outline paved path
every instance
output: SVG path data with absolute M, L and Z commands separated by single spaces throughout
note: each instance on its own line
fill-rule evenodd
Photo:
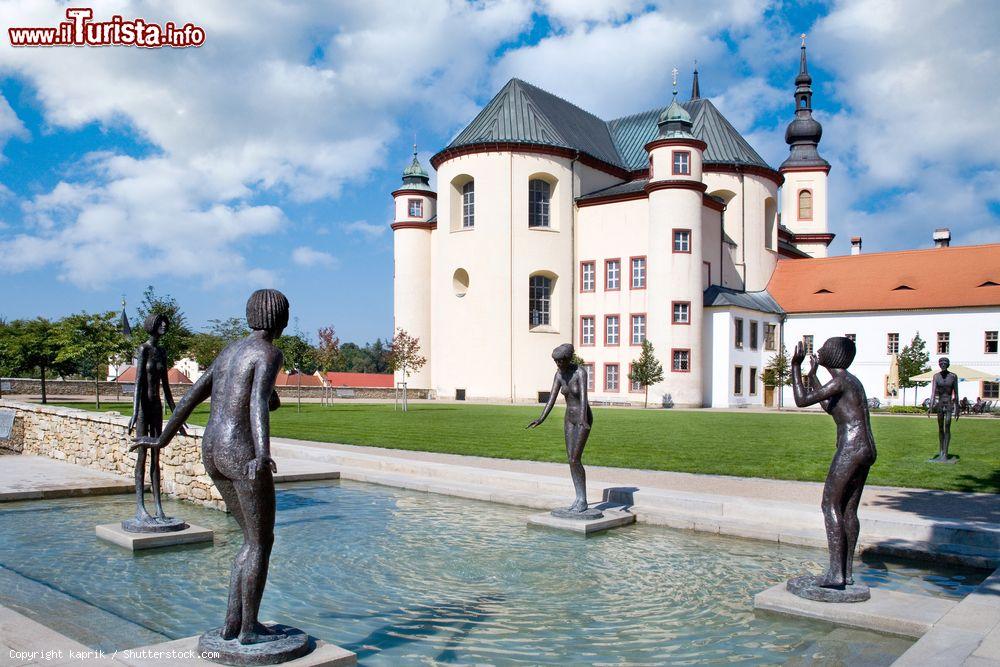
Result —
M 0 501 L 5 501 L 90 495 L 130 493 L 134 490 L 134 481 L 111 473 L 63 462 L 40 456 L 20 455 L 0 455 Z

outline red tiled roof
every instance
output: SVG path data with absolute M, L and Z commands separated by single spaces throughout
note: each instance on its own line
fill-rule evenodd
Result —
M 309 387 L 322 387 L 321 379 L 314 375 L 301 374 L 301 382 L 298 373 L 293 373 L 290 374 L 283 370 L 278 373 L 274 386 L 283 386 L 294 387 L 298 386 Z
M 182 372 L 175 368 L 168 369 L 168 380 L 169 384 L 193 384 L 192 380 Z M 123 383 L 134 383 L 136 380 L 136 371 L 135 366 L 130 365 L 113 381 Z
M 328 385 L 336 387 L 381 388 L 392 388 L 394 385 L 393 374 L 387 374 L 361 373 L 347 372 L 326 372 L 325 377 Z
M 789 313 L 901 310 L 987 306 L 1000 306 L 1000 244 L 990 244 L 842 256 L 816 259 L 780 259 L 767 287 L 768 293 Z

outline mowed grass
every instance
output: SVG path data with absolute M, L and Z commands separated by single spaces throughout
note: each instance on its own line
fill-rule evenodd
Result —
M 591 465 L 823 482 L 836 445 L 834 421 L 824 414 L 604 409 L 596 408 L 594 428 L 583 461 Z M 541 412 L 541 407 L 465 404 L 413 404 L 407 413 L 394 411 L 391 404 L 340 403 L 331 407 L 304 403 L 300 414 L 290 400 L 270 417 L 273 436 L 399 449 L 554 462 L 566 461 L 562 427 L 563 409 L 558 407 L 541 427 L 528 431 L 524 427 Z M 957 465 L 930 464 L 925 461 L 937 452 L 937 426 L 935 418 L 873 415 L 872 421 L 879 457 L 869 476 L 869 484 L 949 490 L 1000 493 L 1000 419 L 963 418 L 953 424 L 951 452 L 961 458 Z M 208 407 L 202 405 L 189 421 L 203 426 L 208 419 Z M 131 414 L 130 404 L 104 404 L 101 409 Z M 93 404 L 79 403 L 71 406 L 93 409 Z

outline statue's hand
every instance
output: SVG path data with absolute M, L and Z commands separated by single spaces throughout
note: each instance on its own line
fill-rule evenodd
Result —
M 277 473 L 277 467 L 275 461 L 269 456 L 262 456 L 248 462 L 246 468 L 246 474 L 248 479 L 252 480 L 256 479 L 257 474 L 262 471 L 269 468 L 272 473 Z
M 809 357 L 810 362 L 810 366 L 809 375 L 816 375 L 818 368 L 818 358 L 816 354 L 810 354 Z
M 134 439 L 134 444 L 130 447 L 129 451 L 135 451 L 141 447 L 145 447 L 149 449 L 161 449 L 165 444 L 160 444 L 159 439 L 155 437 L 141 436 Z
M 791 360 L 791 363 L 796 366 L 800 366 L 805 358 L 805 353 L 803 344 L 800 340 L 795 346 Z
M 136 426 L 137 418 L 135 414 L 133 414 L 129 421 L 127 429 L 127 434 L 130 435 L 134 432 Z
M 182 435 L 186 435 L 188 434 L 187 429 L 187 424 L 181 424 L 180 428 L 176 431 Z
M 527 427 L 526 425 L 526 429 L 530 429 L 538 426 L 541 422 L 540 420 L 536 419 L 531 422 Z

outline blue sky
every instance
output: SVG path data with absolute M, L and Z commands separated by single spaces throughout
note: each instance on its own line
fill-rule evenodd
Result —
M 177 298 L 197 328 L 210 319 L 238 316 L 251 289 L 275 285 L 287 293 L 303 332 L 332 323 L 343 340 L 362 342 L 392 335 L 392 199 L 415 135 L 424 165 L 512 75 L 526 79 L 607 119 L 668 103 L 671 68 L 680 68 L 682 98 L 689 93 L 692 62 L 698 59 L 702 89 L 773 166 L 786 156 L 783 131 L 792 114 L 792 83 L 798 62 L 798 33 L 807 32 L 816 116 L 825 126 L 821 152 L 831 163 L 831 230 L 838 235 L 832 252 L 845 253 L 850 236 L 863 235 L 866 252 L 929 246 L 934 227 L 951 226 L 956 244 L 1000 242 L 1000 145 L 994 119 L 1000 116 L 997 52 L 992 28 L 1000 24 L 1000 6 L 989 2 L 777 2 L 734 0 L 701 3 L 579 0 L 394 3 L 169 2 L 119 2 L 99 6 L 98 13 L 200 24 L 208 33 L 204 47 L 177 51 L 112 48 L 13 49 L 0 37 L 0 315 L 7 319 L 116 308 L 123 293 L 134 307 L 147 283 Z M 10 0 L 0 3 L 2 26 L 53 25 L 62 17 L 64 3 Z

